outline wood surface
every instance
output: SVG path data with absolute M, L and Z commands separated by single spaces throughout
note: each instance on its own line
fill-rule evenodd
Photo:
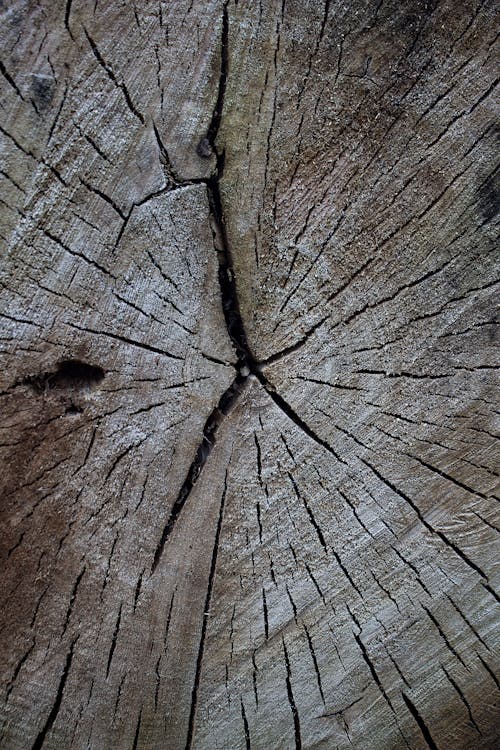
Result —
M 6 750 L 479 750 L 498 748 L 498 432 L 496 307 L 498 288 L 496 148 L 498 8 L 492 0 L 466 2 L 446 0 L 143 0 L 15 0 L 0 3 L 0 284 L 1 630 L 2 644 L 0 746 Z

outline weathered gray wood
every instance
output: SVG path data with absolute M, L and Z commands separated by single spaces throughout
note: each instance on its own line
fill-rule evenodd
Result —
M 498 635 L 496 350 L 494 303 L 496 298 L 495 57 L 498 20 L 493 3 L 275 1 L 265 2 L 27 2 L 2 7 L 1 104 L 0 451 L 2 462 L 2 680 L 1 747 L 12 749 L 282 749 L 494 748 L 498 741 Z

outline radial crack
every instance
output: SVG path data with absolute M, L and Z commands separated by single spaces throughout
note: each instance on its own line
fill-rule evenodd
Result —
M 220 503 L 218 520 L 212 554 L 207 590 L 206 594 L 203 619 L 197 659 L 195 677 L 192 689 L 190 712 L 188 724 L 188 732 L 186 742 L 186 750 L 191 750 L 194 734 L 194 725 L 196 714 L 199 687 L 208 621 L 208 613 L 209 613 L 217 563 L 217 559 L 225 505 L 227 489 L 227 469 L 224 481 L 224 486 Z
M 225 416 L 230 413 L 243 389 L 247 378 L 238 374 L 229 387 L 222 395 L 218 403 L 209 416 L 204 426 L 202 438 L 176 500 L 173 505 L 167 522 L 164 528 L 153 558 L 151 573 L 155 571 L 160 561 L 166 543 L 173 530 L 185 504 L 189 497 L 215 444 L 217 432 Z

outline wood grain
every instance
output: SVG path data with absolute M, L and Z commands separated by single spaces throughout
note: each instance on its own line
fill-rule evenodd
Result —
M 487 750 L 498 745 L 498 461 L 496 297 L 498 291 L 495 51 L 499 18 L 494 3 L 297 0 L 185 2 L 25 2 L 1 6 L 0 105 L 1 110 L 0 453 L 2 460 L 2 644 L 0 744 L 8 750 L 147 750 L 390 749 Z

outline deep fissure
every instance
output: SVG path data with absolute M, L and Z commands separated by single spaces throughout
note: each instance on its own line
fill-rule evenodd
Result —
M 224 170 L 224 152 L 216 153 L 216 169 L 214 175 L 207 180 L 201 180 L 206 184 L 210 209 L 210 220 L 214 245 L 218 258 L 219 265 L 218 274 L 223 312 L 228 334 L 237 355 L 236 376 L 206 420 L 202 433 L 202 438 L 186 476 L 174 503 L 154 554 L 151 572 L 155 571 L 160 561 L 167 541 L 201 473 L 216 442 L 216 435 L 223 420 L 232 410 L 244 389 L 250 375 L 256 378 L 279 409 L 303 432 L 339 460 L 344 463 L 331 446 L 311 429 L 276 390 L 262 371 L 262 363 L 254 357 L 249 345 L 239 305 L 236 280 L 227 233 L 219 184 Z
M 317 435 L 278 392 L 262 371 L 262 366 L 275 361 L 304 343 L 307 338 L 295 345 L 262 361 L 256 360 L 249 345 L 241 313 L 231 250 L 228 238 L 220 186 L 225 164 L 225 151 L 218 151 L 215 144 L 221 122 L 229 68 L 229 29 L 227 3 L 223 5 L 221 36 L 221 57 L 219 83 L 216 102 L 206 134 L 201 140 L 197 150 L 201 158 L 215 155 L 216 164 L 212 177 L 187 180 L 180 179 L 175 173 L 164 144 L 155 125 L 154 131 L 169 180 L 175 187 L 197 184 L 206 184 L 209 204 L 211 228 L 219 265 L 218 274 L 223 312 L 227 331 L 237 356 L 235 379 L 222 395 L 217 405 L 210 414 L 203 428 L 201 441 L 171 510 L 154 554 L 151 573 L 155 571 L 161 559 L 164 548 L 216 442 L 216 434 L 223 420 L 232 410 L 244 389 L 249 377 L 254 375 L 278 408 L 304 433 L 340 461 L 345 463 L 328 443 Z

